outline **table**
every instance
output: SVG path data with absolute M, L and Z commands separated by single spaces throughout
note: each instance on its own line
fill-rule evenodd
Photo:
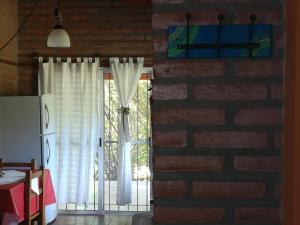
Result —
M 9 217 L 13 220 L 19 220 L 16 222 L 20 222 L 24 220 L 24 195 L 25 185 L 24 181 L 20 181 L 15 183 L 10 184 L 0 185 L 0 212 L 4 214 L 4 222 L 8 220 L 7 217 Z M 52 204 L 56 202 L 55 194 L 53 186 L 51 179 L 50 171 L 45 169 L 45 183 L 44 190 L 45 196 L 44 198 L 45 206 Z M 31 209 L 32 213 L 38 212 L 38 196 L 35 196 L 31 202 Z

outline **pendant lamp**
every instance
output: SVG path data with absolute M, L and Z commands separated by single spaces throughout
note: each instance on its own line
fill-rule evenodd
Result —
M 71 46 L 70 39 L 69 35 L 63 27 L 62 17 L 60 11 L 60 1 L 58 0 L 57 3 L 57 5 L 54 11 L 54 14 L 57 20 L 57 23 L 53 29 L 50 33 L 48 37 L 47 44 L 48 47 L 67 48 Z

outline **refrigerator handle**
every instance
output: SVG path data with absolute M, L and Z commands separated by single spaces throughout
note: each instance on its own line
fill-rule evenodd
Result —
M 46 144 L 47 146 L 48 152 L 47 161 L 46 159 L 48 165 L 51 155 L 51 151 L 50 146 L 48 139 L 47 138 Z
M 48 129 L 49 123 L 49 118 L 50 120 L 49 115 L 49 110 L 47 105 L 45 104 L 46 118 L 46 125 L 45 123 L 46 129 Z

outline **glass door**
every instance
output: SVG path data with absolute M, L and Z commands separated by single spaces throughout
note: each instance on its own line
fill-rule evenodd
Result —
M 98 136 L 97 154 L 94 166 L 94 173 L 91 177 L 93 185 L 91 186 L 89 200 L 88 204 L 76 204 L 70 203 L 59 206 L 60 212 L 67 213 L 90 214 L 100 214 L 106 212 L 143 212 L 150 211 L 151 185 L 151 170 L 150 166 L 151 144 L 150 107 L 151 85 L 150 81 L 152 75 L 150 67 L 147 72 L 143 73 L 139 82 L 137 90 L 133 98 L 130 110 L 130 131 L 132 142 L 131 156 L 132 166 L 132 203 L 125 206 L 120 206 L 116 205 L 117 182 L 118 154 L 118 146 L 117 135 L 119 102 L 111 71 L 107 68 L 101 68 L 98 81 L 98 99 L 99 103 L 98 114 L 98 121 L 100 125 Z

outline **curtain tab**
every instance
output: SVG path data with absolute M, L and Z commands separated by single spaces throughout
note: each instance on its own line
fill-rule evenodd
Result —
M 49 57 L 48 61 L 51 63 L 55 62 L 54 61 L 53 57 Z
M 119 63 L 119 58 L 115 57 L 111 57 L 110 59 L 110 63 Z
M 150 73 L 150 79 L 153 80 L 154 78 L 154 76 L 153 69 Z
M 61 63 L 61 57 L 57 57 L 56 59 L 58 63 Z
M 39 63 L 43 63 L 43 57 L 38 57 L 38 59 Z
M 81 63 L 81 57 L 77 57 L 76 61 L 77 59 L 77 63 Z
M 67 57 L 67 63 L 71 63 L 72 61 L 71 57 Z
M 138 57 L 137 60 L 138 63 L 144 63 L 144 57 Z

